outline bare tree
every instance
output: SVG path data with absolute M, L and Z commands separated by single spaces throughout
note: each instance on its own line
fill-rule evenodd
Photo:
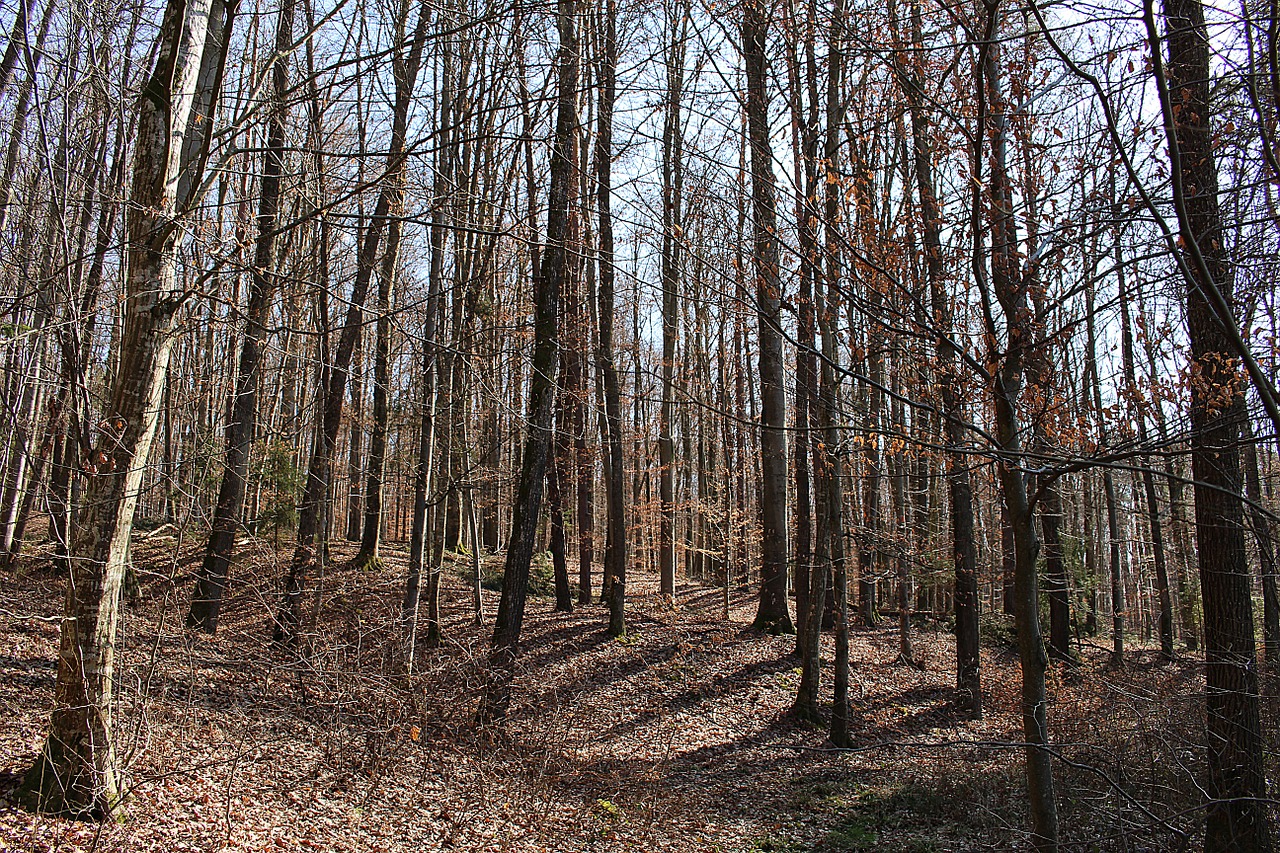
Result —
M 39 757 L 23 778 L 20 796 L 37 809 L 78 816 L 107 817 L 120 805 L 112 726 L 112 695 L 121 594 L 134 515 L 160 413 L 177 312 L 183 301 L 177 254 L 182 218 L 195 203 L 204 168 L 236 7 L 219 0 L 169 3 L 157 38 L 155 66 L 139 100 L 131 202 L 127 216 L 129 237 L 120 369 L 115 378 L 107 416 L 100 422 L 74 544 L 50 730 Z

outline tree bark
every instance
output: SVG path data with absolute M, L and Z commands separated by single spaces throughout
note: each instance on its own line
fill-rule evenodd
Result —
M 990 6 L 976 74 L 979 132 L 974 143 L 974 275 L 986 286 L 985 253 L 980 219 L 982 194 L 987 195 L 992 243 L 990 289 L 1003 312 L 1006 325 L 1006 344 L 992 375 L 996 437 L 1002 454 L 996 468 L 1014 544 L 1014 613 L 1022 673 L 1021 696 L 1027 784 L 1033 847 L 1053 853 L 1058 849 L 1058 825 L 1047 721 L 1046 658 L 1039 620 L 1039 596 L 1036 561 L 1040 547 L 1034 523 L 1034 509 L 1028 494 L 1018 405 L 1028 351 L 1036 345 L 1027 291 L 1019 273 L 1018 243 L 1006 163 L 1007 124 L 1000 78 L 999 6 Z M 980 181 L 984 136 L 991 138 L 991 174 L 987 187 Z M 996 341 L 997 329 L 988 325 L 989 338 Z
M 242 343 L 230 420 L 226 433 L 226 464 L 216 503 L 212 527 L 186 619 L 187 628 L 215 634 L 244 505 L 250 455 L 257 428 L 261 366 L 272 300 L 277 286 L 275 242 L 279 213 L 289 91 L 287 54 L 292 46 L 294 0 L 285 0 L 278 13 L 274 62 L 272 70 L 274 103 L 270 114 L 257 217 L 258 230 L 247 306 L 245 335 Z
M 776 215 L 776 194 L 769 129 L 767 80 L 765 56 L 770 11 L 767 0 L 747 0 L 742 7 L 742 44 L 746 81 L 746 107 L 751 169 L 756 307 L 758 327 L 761 412 L 760 447 L 761 478 L 760 515 L 762 526 L 761 561 L 761 582 L 758 610 L 752 627 L 775 634 L 794 633 L 787 597 L 787 487 L 786 406 L 780 311 L 781 285 Z
M 210 135 L 236 6 L 218 0 L 174 1 L 167 6 L 159 34 L 154 70 L 140 97 L 128 232 L 127 264 L 120 363 L 110 397 L 110 415 L 99 424 L 97 442 L 87 466 L 91 472 L 72 550 L 71 573 L 60 640 L 58 673 L 49 734 L 39 757 L 23 778 L 18 797 L 34 808 L 77 817 L 107 817 L 117 810 L 120 796 L 112 736 L 112 697 L 119 612 L 133 518 L 157 424 L 182 293 L 177 278 L 178 218 L 192 206 Z
M 1150 2 L 1145 9 L 1153 63 L 1169 145 L 1174 202 L 1187 272 L 1187 321 L 1192 371 L 1190 418 L 1197 550 L 1205 617 L 1207 738 L 1209 747 L 1208 806 L 1206 816 L 1205 850 L 1266 851 L 1273 849 L 1267 817 L 1256 647 L 1246 546 L 1238 444 L 1245 419 L 1244 381 L 1237 367 L 1230 313 L 1219 315 L 1210 296 L 1216 293 L 1229 309 L 1233 301 L 1233 280 L 1218 200 L 1218 180 L 1213 140 L 1209 43 L 1201 0 L 1164 0 L 1169 65 L 1163 70 L 1154 10 Z
M 615 0 L 605 0 L 596 141 L 597 199 L 600 283 L 598 292 L 599 336 L 598 364 L 603 378 L 610 477 L 608 481 L 606 550 L 603 571 L 605 586 L 610 592 L 610 633 L 619 637 L 625 630 L 623 615 L 627 561 L 625 486 L 621 401 L 621 383 L 614 352 L 615 292 L 614 244 L 612 215 L 612 134 L 616 84 L 617 45 Z
M 534 284 L 534 351 L 528 401 L 528 423 L 504 571 L 501 597 L 492 641 L 487 682 L 477 716 L 481 724 L 504 722 L 510 705 L 510 691 L 523 619 L 552 433 L 552 418 L 555 398 L 558 345 L 558 316 L 562 281 L 572 272 L 568 241 L 571 195 L 576 184 L 576 105 L 579 53 L 575 22 L 576 0 L 557 0 L 557 19 L 560 42 L 557 56 L 558 110 L 552 153 L 545 248 Z

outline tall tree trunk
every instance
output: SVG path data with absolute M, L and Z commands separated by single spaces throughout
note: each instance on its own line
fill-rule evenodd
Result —
M 748 0 L 742 7 L 742 44 L 746 81 L 746 107 L 751 168 L 754 258 L 759 349 L 759 368 L 761 407 L 760 458 L 761 469 L 760 516 L 762 525 L 760 597 L 753 628 L 774 633 L 794 633 L 787 597 L 787 489 L 786 406 L 780 311 L 781 285 L 776 215 L 776 193 L 770 142 L 766 64 L 767 31 L 771 12 L 767 0 Z
M 83 509 L 77 526 L 60 641 L 58 673 L 49 733 L 39 757 L 24 776 L 18 796 L 35 808 L 69 815 L 104 817 L 116 811 L 120 797 L 112 737 L 112 700 L 119 608 L 134 514 L 158 420 L 182 289 L 177 278 L 178 218 L 191 208 L 204 164 L 235 8 L 218 0 L 168 4 L 159 33 L 154 70 L 140 98 L 128 232 L 121 366 L 112 388 L 109 414 L 99 427 Z
M 1215 291 L 1229 308 L 1233 300 L 1233 282 L 1218 202 L 1218 182 L 1211 121 L 1209 44 L 1201 0 L 1164 0 L 1169 58 L 1167 72 L 1162 67 L 1154 9 L 1146 6 L 1146 21 L 1153 48 L 1152 58 L 1169 144 L 1172 180 L 1184 261 L 1190 261 L 1187 284 L 1187 320 L 1193 381 L 1190 404 L 1191 446 L 1198 562 L 1205 619 L 1207 741 L 1209 746 L 1205 850 L 1270 851 L 1272 844 L 1267 816 L 1256 646 L 1244 528 L 1238 443 L 1246 416 L 1244 395 L 1231 342 L 1230 318 L 1216 312 L 1210 297 Z
M 1028 796 L 1034 848 L 1055 853 L 1058 848 L 1058 827 L 1048 729 L 1045 673 L 1047 662 L 1039 621 L 1039 595 L 1036 565 L 1039 547 L 1023 464 L 1022 429 L 1018 406 L 1028 351 L 1036 345 L 1027 290 L 1020 276 L 1017 235 L 1006 163 L 1007 123 L 1000 79 L 999 7 L 990 5 L 976 73 L 979 133 L 974 141 L 974 276 L 985 285 L 986 278 L 980 206 L 984 190 L 989 205 L 991 245 L 990 290 L 1003 311 L 1006 325 L 1006 346 L 992 374 L 996 436 L 1002 453 L 997 470 L 1014 544 L 1014 612 L 1022 674 L 1021 696 Z M 980 179 L 985 136 L 991 138 L 991 177 L 985 186 Z M 987 334 L 992 341 L 999 339 L 990 319 Z
M 803 719 L 817 720 L 818 658 L 806 650 L 810 637 L 808 625 L 815 557 L 813 497 L 810 449 L 819 447 L 810 431 L 816 419 L 811 414 L 817 395 L 817 347 L 814 305 L 814 281 L 822 273 L 818 231 L 818 159 L 819 103 L 816 56 L 813 47 L 816 22 L 809 16 L 798 22 L 787 16 L 787 76 L 791 92 L 792 150 L 795 186 L 804 190 L 795 194 L 795 210 L 799 257 L 797 311 L 793 461 L 795 496 L 795 538 L 796 652 L 802 662 L 802 677 L 793 711 Z M 805 49 L 803 78 L 797 48 L 802 41 Z M 829 558 L 825 546 L 818 543 L 824 559 Z M 828 63 L 838 55 L 829 50 Z
M 1231 318 L 1216 315 L 1209 294 L 1215 289 L 1231 305 L 1233 284 L 1218 202 L 1218 182 L 1211 124 L 1209 45 L 1201 0 L 1164 0 L 1169 55 L 1167 73 L 1163 71 L 1153 8 L 1146 6 L 1146 22 L 1153 44 L 1152 58 L 1168 136 L 1175 204 L 1185 260 L 1191 262 L 1187 286 L 1187 319 L 1193 374 L 1190 415 L 1197 551 L 1205 617 L 1207 738 L 1210 750 L 1205 850 L 1264 851 L 1272 848 L 1263 798 L 1266 793 L 1251 592 L 1245 541 L 1238 442 L 1246 415 L 1244 396 L 1226 326 Z
M 269 118 L 267 146 L 264 158 L 257 223 L 258 227 L 248 301 L 245 334 L 242 342 L 231 415 L 226 434 L 226 461 L 204 559 L 197 573 L 195 588 L 186 619 L 187 628 L 213 634 L 216 630 L 245 499 L 250 452 L 257 429 L 261 366 L 272 299 L 277 286 L 275 247 L 279 213 L 289 91 L 287 52 L 292 48 L 294 1 L 285 0 L 278 14 L 272 75 L 274 101 Z
M 435 454 L 435 405 L 437 372 L 439 368 L 438 316 L 441 309 L 446 245 L 448 238 L 446 197 L 453 174 L 452 137 L 454 132 L 452 119 L 453 85 L 451 41 L 446 40 L 438 61 L 437 72 L 441 78 L 437 127 L 440 143 L 437 149 L 432 196 L 432 211 L 429 237 L 430 253 L 428 273 L 428 289 L 422 328 L 422 374 L 414 487 L 413 512 L 405 589 L 402 601 L 402 620 L 408 630 L 407 671 L 412 672 L 415 653 L 421 594 L 421 579 L 428 551 L 433 508 L 429 500 Z
M 626 514 L 620 378 L 615 359 L 614 340 L 615 316 L 615 287 L 614 246 L 612 215 L 612 134 L 616 84 L 617 45 L 615 0 L 604 0 L 602 49 L 596 143 L 597 199 L 600 283 L 598 293 L 599 337 L 598 362 L 603 378 L 607 432 L 607 452 L 611 474 L 608 481 L 606 550 L 603 571 L 605 586 L 610 592 L 610 633 L 620 637 L 625 630 L 623 611 L 627 563 Z
M 373 420 L 368 457 L 361 545 L 353 564 L 361 568 L 378 564 L 384 517 L 383 493 L 386 476 L 386 458 L 390 411 L 390 368 L 393 297 L 403 225 L 402 220 L 405 192 L 404 169 L 401 165 L 386 175 L 383 192 L 389 194 L 386 230 L 383 253 L 378 279 L 378 311 L 375 332 L 374 382 L 372 411 Z M 395 61 L 393 67 L 398 99 L 411 100 L 418 71 L 417 62 L 411 68 L 404 61 Z M 419 23 L 430 18 L 424 5 L 420 11 Z M 420 57 L 422 46 L 415 41 L 414 48 Z M 424 30 L 415 34 L 415 39 L 421 39 L 426 34 Z
M 682 282 L 680 257 L 683 171 L 682 95 L 684 74 L 684 41 L 678 34 L 685 18 L 681 9 L 668 16 L 669 39 L 664 48 L 667 88 L 664 115 L 662 151 L 662 219 L 663 225 L 661 263 L 662 291 L 662 395 L 659 432 L 660 500 L 659 567 L 661 595 L 674 595 L 676 510 L 675 503 L 675 475 L 676 461 L 673 435 L 674 399 L 674 375 L 677 351 L 680 306 L 679 297 Z
M 823 271 L 819 242 L 818 171 L 819 98 L 816 55 L 812 47 L 816 21 L 806 16 L 802 27 L 788 34 L 788 77 L 792 92 L 793 153 L 797 186 L 804 188 L 795 201 L 800 258 L 797 330 L 795 432 L 794 448 L 796 503 L 796 599 L 797 653 L 801 660 L 801 679 L 791 711 L 800 718 L 818 724 L 821 718 L 818 703 L 821 681 L 821 623 L 830 568 L 830 517 L 824 512 L 828 472 L 823 465 L 822 451 L 825 435 L 817 428 L 819 399 L 815 287 Z M 843 68 L 837 32 L 833 29 L 828 47 L 828 81 L 838 84 Z M 802 39 L 806 48 L 803 83 L 799 59 L 794 48 Z M 816 536 L 813 525 L 813 505 L 815 496 L 818 510 Z M 811 474 L 810 449 L 814 466 Z
M 557 19 L 560 42 L 557 56 L 558 108 L 550 171 L 546 245 L 534 284 L 534 351 L 528 401 L 528 423 L 504 572 L 502 589 L 489 662 L 490 670 L 478 714 L 481 724 L 504 721 L 510 704 L 510 690 L 522 625 L 550 445 L 556 386 L 559 302 L 562 283 L 571 272 L 569 237 L 570 197 L 577 182 L 574 137 L 577 132 L 576 100 L 578 87 L 579 63 L 575 0 L 557 0 Z

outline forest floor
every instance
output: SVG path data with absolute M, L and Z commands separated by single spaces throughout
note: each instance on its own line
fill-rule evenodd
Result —
M 405 677 L 397 623 L 405 554 L 395 545 L 375 570 L 344 569 L 349 550 L 336 546 L 306 655 L 288 655 L 264 642 L 286 553 L 259 542 L 244 548 L 218 636 L 189 638 L 181 625 L 199 547 L 159 534 L 136 543 L 134 560 L 142 579 L 142 597 L 125 611 L 118 682 L 118 750 L 129 795 L 124 820 L 103 826 L 29 814 L 10 802 L 18 777 L 40 745 L 52 699 L 64 582 L 34 558 L 0 575 L 0 851 L 431 851 L 923 851 L 1020 849 L 1026 845 L 1017 660 L 997 631 L 987 631 L 983 662 L 987 714 L 981 722 L 966 721 L 955 706 L 953 637 L 942 624 L 920 624 L 912 637 L 923 670 L 899 664 L 897 628 L 855 629 L 851 648 L 854 750 L 830 750 L 823 731 L 788 715 L 799 678 L 793 640 L 750 631 L 755 601 L 748 590 L 732 590 L 726 620 L 723 589 L 683 584 L 672 607 L 657 594 L 655 577 L 640 575 L 629 584 L 626 638 L 608 639 L 601 605 L 554 614 L 551 598 L 530 598 L 509 726 L 502 733 L 476 733 L 473 721 L 492 623 L 473 627 L 463 559 L 446 568 L 440 648 L 418 648 L 413 677 Z M 1050 724 L 1061 760 L 1055 761 L 1064 850 L 1195 850 L 1202 808 L 1196 782 L 1203 775 L 1202 658 L 1189 655 L 1165 664 L 1148 648 L 1134 648 L 1121 672 L 1105 669 L 1106 649 L 1085 644 L 1080 668 L 1052 672 Z M 1276 779 L 1275 699 L 1268 698 L 1268 762 Z M 486 618 L 491 621 L 498 594 L 486 592 Z

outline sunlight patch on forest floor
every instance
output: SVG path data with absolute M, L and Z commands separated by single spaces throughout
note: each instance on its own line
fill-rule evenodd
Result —
M 284 555 L 260 542 L 243 549 L 219 635 L 187 640 L 181 618 L 198 549 L 159 536 L 136 545 L 144 598 L 126 612 L 120 675 L 120 754 L 130 791 L 124 823 L 99 827 L 31 815 L 8 804 L 16 778 L 40 744 L 52 695 L 63 582 L 32 559 L 0 577 L 0 795 L 0 850 L 220 851 L 224 850 L 811 851 L 1009 849 L 1025 840 L 1015 655 L 1007 648 L 983 650 L 988 716 L 977 724 L 955 712 L 953 637 L 940 624 L 925 625 L 914 638 L 925 671 L 896 664 L 896 629 L 855 630 L 851 654 L 855 751 L 827 751 L 825 733 L 788 715 L 799 677 L 792 639 L 750 632 L 755 600 L 747 589 L 733 589 L 729 622 L 722 619 L 722 590 L 685 583 L 670 608 L 657 593 L 656 578 L 637 572 L 628 590 L 628 636 L 621 642 L 605 637 L 606 611 L 600 604 L 553 614 L 551 598 L 531 599 L 507 732 L 477 734 L 472 724 L 492 627 L 472 627 L 464 557 L 446 569 L 440 649 L 418 648 L 413 678 L 404 677 L 397 620 L 405 554 L 392 546 L 375 570 L 347 570 L 348 547 L 335 545 L 307 655 L 290 657 L 264 643 Z M 1050 725 L 1067 763 L 1058 765 L 1064 836 L 1097 849 L 1162 849 L 1199 824 L 1194 779 L 1201 771 L 1199 658 L 1159 665 L 1152 651 L 1139 648 L 1126 672 L 1105 673 L 1103 656 L 1088 650 L 1081 673 L 1053 676 Z M 491 620 L 498 596 L 486 592 L 486 617 Z

